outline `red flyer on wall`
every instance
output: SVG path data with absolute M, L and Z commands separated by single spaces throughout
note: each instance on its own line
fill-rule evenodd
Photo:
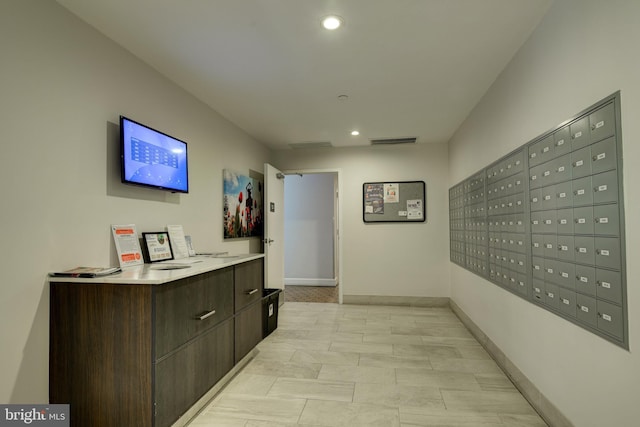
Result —
M 144 261 L 138 236 L 135 224 L 130 224 L 128 225 L 112 225 L 112 232 L 121 269 L 123 267 L 143 264 Z

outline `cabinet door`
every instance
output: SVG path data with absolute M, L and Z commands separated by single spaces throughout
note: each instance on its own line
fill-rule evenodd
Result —
M 264 286 L 263 275 L 263 258 L 240 264 L 235 266 L 235 311 L 237 312 L 252 303 L 261 299 Z
M 156 359 L 179 347 L 198 334 L 233 316 L 233 267 L 229 267 L 155 287 L 155 297 Z
M 234 321 L 230 319 L 205 333 L 186 347 L 155 364 L 155 427 L 170 426 L 227 373 L 234 365 L 233 355 L 234 351 Z
M 237 363 L 253 349 L 262 339 L 262 301 L 259 300 L 235 315 L 235 363 Z

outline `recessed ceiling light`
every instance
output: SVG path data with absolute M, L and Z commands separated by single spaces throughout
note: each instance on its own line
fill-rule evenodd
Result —
M 357 130 L 353 130 L 351 133 L 352 136 L 357 136 L 361 133 Z
M 336 15 L 331 15 L 324 17 L 322 20 L 322 25 L 325 29 L 330 30 L 334 30 L 340 27 L 343 23 L 343 19 L 340 17 Z

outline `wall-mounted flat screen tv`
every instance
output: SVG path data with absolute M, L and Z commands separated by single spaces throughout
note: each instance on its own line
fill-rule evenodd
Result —
M 188 181 L 187 146 L 185 142 L 120 115 L 121 165 L 121 177 L 123 183 L 149 187 L 176 192 L 188 193 L 189 188 Z

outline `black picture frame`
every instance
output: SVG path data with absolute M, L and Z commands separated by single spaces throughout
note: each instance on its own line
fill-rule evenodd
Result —
M 150 263 L 165 261 L 174 259 L 168 232 L 164 231 L 159 232 L 144 232 L 142 233 L 146 251 Z

